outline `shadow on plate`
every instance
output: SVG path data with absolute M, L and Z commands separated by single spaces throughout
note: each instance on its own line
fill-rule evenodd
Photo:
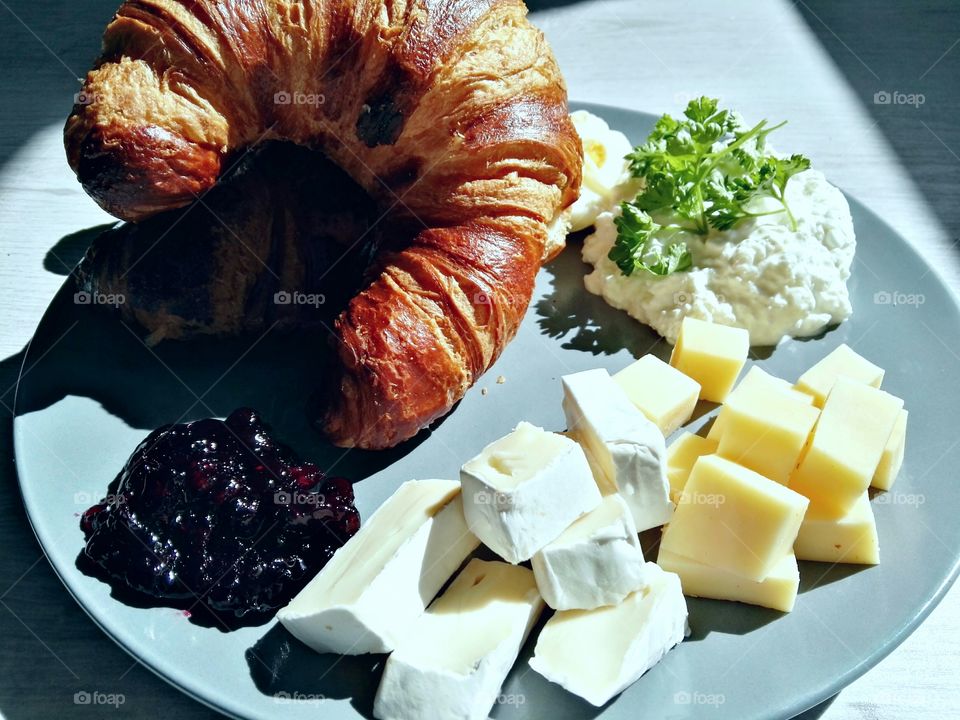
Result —
M 245 653 L 252 681 L 261 693 L 287 701 L 320 704 L 325 699 L 349 700 L 354 709 L 365 718 L 372 718 L 374 700 L 386 659 L 384 655 L 348 656 L 316 653 L 293 637 L 278 623 Z M 489 716 L 499 718 L 525 713 L 525 708 L 549 707 L 557 709 L 556 695 L 561 692 L 564 697 L 562 714 L 551 711 L 551 720 L 592 720 L 618 699 L 613 698 L 607 706 L 596 708 L 578 697 L 568 694 L 530 669 L 528 662 L 533 654 L 536 639 L 551 613 L 544 612 L 534 627 L 504 683 Z
M 766 608 L 740 603 L 702 598 L 687 597 L 687 602 L 691 635 L 687 637 L 686 642 L 702 641 L 712 633 L 718 633 L 732 635 L 745 635 L 783 617 L 784 613 Z
M 143 609 L 152 608 L 169 608 L 180 611 L 191 623 L 204 628 L 214 628 L 224 632 L 231 632 L 240 628 L 261 626 L 270 621 L 276 613 L 251 613 L 239 618 L 231 613 L 219 613 L 203 602 L 195 595 L 188 593 L 184 599 L 160 599 L 137 591 L 123 584 L 119 583 L 102 571 L 100 567 L 90 560 L 85 553 L 80 552 L 75 562 L 77 569 L 84 574 L 101 581 L 110 586 L 112 598 L 130 607 Z
M 356 712 L 367 718 L 372 718 L 373 701 L 386 657 L 382 655 L 366 655 L 350 656 L 334 654 L 318 654 L 297 640 L 278 623 L 245 653 L 252 680 L 261 693 L 288 702 L 321 705 L 325 699 L 349 699 Z
M 632 318 L 625 312 L 614 309 L 601 298 L 583 290 L 583 278 L 591 268 L 581 260 L 581 247 L 585 231 L 568 237 L 568 248 L 542 270 L 550 277 L 552 290 L 531 309 L 538 315 L 538 325 L 544 334 L 552 338 L 564 340 L 563 347 L 588 352 L 594 355 L 609 355 L 627 349 L 635 358 L 651 353 L 667 362 L 672 348 L 657 333 Z
M 340 169 L 315 151 L 285 143 L 270 142 L 245 155 L 218 184 L 194 204 L 135 223 L 90 228 L 66 236 L 52 248 L 44 263 L 56 271 L 80 261 L 48 310 L 29 351 L 32 366 L 18 402 L 21 414 L 42 409 L 68 395 L 90 397 L 132 427 L 151 430 L 166 424 L 228 414 L 239 406 L 256 409 L 281 440 L 306 459 L 353 480 L 365 477 L 396 461 L 425 439 L 428 432 L 387 452 L 345 451 L 326 442 L 312 426 L 320 412 L 333 357 L 333 320 L 359 288 L 383 240 L 375 223 L 381 216 L 374 201 Z M 405 226 L 397 219 L 390 228 L 403 235 Z
M 845 579 L 863 571 L 867 570 L 872 566 L 855 564 L 832 564 L 823 562 L 799 561 L 800 575 L 799 593 L 805 593 Z
M 150 348 L 144 341 L 139 330 L 103 308 L 74 302 L 74 287 L 69 279 L 52 303 L 31 344 L 25 376 L 17 398 L 18 415 L 41 410 L 68 396 L 90 397 L 131 427 L 150 431 L 167 424 L 214 416 L 224 417 L 240 406 L 256 409 L 280 439 L 302 457 L 352 480 L 359 480 L 381 470 L 411 451 L 430 435 L 428 431 L 388 451 L 345 450 L 328 443 L 314 427 L 314 414 L 324 388 L 325 370 L 330 354 L 327 330 L 296 333 L 269 330 L 258 337 L 198 337 L 187 342 L 169 341 Z M 105 470 L 104 487 L 119 467 Z
M 702 640 L 712 632 L 741 635 L 751 632 L 783 616 L 780 612 L 745 604 L 691 597 L 687 597 L 690 626 L 693 632 L 686 640 L 693 641 Z M 650 561 L 655 561 L 658 555 L 662 532 L 660 528 L 654 528 L 640 533 L 640 540 L 644 557 Z

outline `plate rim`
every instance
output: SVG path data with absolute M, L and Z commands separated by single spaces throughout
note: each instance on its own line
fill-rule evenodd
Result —
M 203 695 L 201 690 L 181 681 L 155 665 L 154 661 L 128 645 L 95 616 L 76 594 L 59 567 L 51 558 L 34 518 L 33 510 L 27 499 L 19 459 L 23 454 L 20 449 L 20 392 L 24 377 L 34 365 L 27 368 L 28 360 L 32 360 L 31 349 L 38 330 L 47 322 L 59 297 L 68 291 L 72 276 L 71 272 L 50 300 L 24 350 L 14 391 L 12 425 L 12 455 L 21 503 L 30 527 L 47 563 L 74 601 L 103 633 L 137 662 L 169 685 L 206 707 L 231 718 L 250 718 L 254 716 L 237 714 Z M 786 712 L 785 719 L 794 718 L 831 698 L 876 666 L 913 634 L 945 597 L 960 575 L 960 547 L 954 549 L 953 563 L 948 573 L 910 618 L 882 643 L 880 647 L 824 686 L 798 694 L 794 702 L 782 705 Z M 951 288 L 938 265 L 929 263 L 910 240 L 893 228 L 888 222 L 865 203 L 840 188 L 849 204 L 868 216 L 900 241 L 910 255 L 926 268 L 935 283 L 940 285 L 950 299 L 956 314 L 960 318 L 960 293 Z M 658 116 L 652 113 L 625 107 L 585 101 L 569 100 L 568 111 L 586 110 L 606 119 L 604 113 L 620 114 L 625 113 L 655 121 Z

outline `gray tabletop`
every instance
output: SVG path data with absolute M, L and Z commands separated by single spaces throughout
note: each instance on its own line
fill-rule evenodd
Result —
M 960 181 L 960 5 L 946 0 L 899 3 L 894 0 L 727 2 L 684 0 L 667 4 L 629 0 L 530 0 L 534 21 L 543 28 L 556 52 L 573 98 L 656 112 L 675 110 L 694 94 L 716 94 L 751 117 L 790 118 L 782 142 L 811 156 L 832 180 L 879 212 L 938 267 L 956 292 L 960 289 L 960 214 L 955 193 Z M 46 305 L 90 238 L 73 232 L 105 220 L 94 208 L 79 218 L 64 212 L 63 188 L 45 181 L 44 165 L 62 171 L 63 155 L 50 139 L 68 113 L 81 77 L 97 53 L 101 32 L 118 0 L 62 1 L 0 0 L 0 403 L 0 638 L 0 714 L 9 718 L 94 717 L 117 710 L 74 703 L 77 691 L 112 693 L 124 699 L 118 717 L 214 717 L 214 713 L 172 689 L 124 653 L 94 626 L 52 573 L 30 529 L 19 498 L 11 447 L 10 410 L 24 349 Z M 916 633 L 893 654 L 835 698 L 805 715 L 833 720 L 952 717 L 960 713 L 960 592 L 955 588 Z M 9 188 L 29 189 L 30 203 L 7 201 Z M 34 218 L 44 216 L 43 232 L 35 227 Z

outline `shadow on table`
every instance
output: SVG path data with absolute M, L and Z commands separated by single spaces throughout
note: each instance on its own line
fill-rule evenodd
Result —
M 955 119 L 960 111 L 960 95 L 956 81 L 960 66 L 960 57 L 956 29 L 960 24 L 960 4 L 930 0 L 902 3 L 895 0 L 855 0 L 839 3 L 822 0 L 807 0 L 796 5 L 796 11 L 819 41 L 895 151 L 901 164 L 910 174 L 928 203 L 954 238 L 960 233 L 960 215 L 957 208 L 955 189 L 960 182 L 960 128 Z
M 795 716 L 792 720 L 816 720 L 824 715 L 839 695 L 839 693 L 829 698 L 825 701 L 819 704 L 799 715 Z

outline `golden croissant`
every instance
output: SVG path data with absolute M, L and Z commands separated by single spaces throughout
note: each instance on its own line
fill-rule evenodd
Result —
M 376 202 L 390 230 L 366 284 L 336 320 L 338 366 L 324 425 L 333 443 L 379 449 L 404 441 L 448 411 L 493 362 L 514 335 L 526 309 L 541 262 L 563 245 L 548 244 L 548 226 L 578 197 L 582 162 L 581 144 L 567 116 L 565 85 L 543 35 L 527 22 L 521 0 L 131 0 L 123 4 L 105 31 L 102 55 L 90 73 L 65 128 L 66 155 L 84 188 L 105 210 L 132 222 L 196 201 L 250 148 L 265 140 L 285 140 L 320 150 L 355 180 Z

